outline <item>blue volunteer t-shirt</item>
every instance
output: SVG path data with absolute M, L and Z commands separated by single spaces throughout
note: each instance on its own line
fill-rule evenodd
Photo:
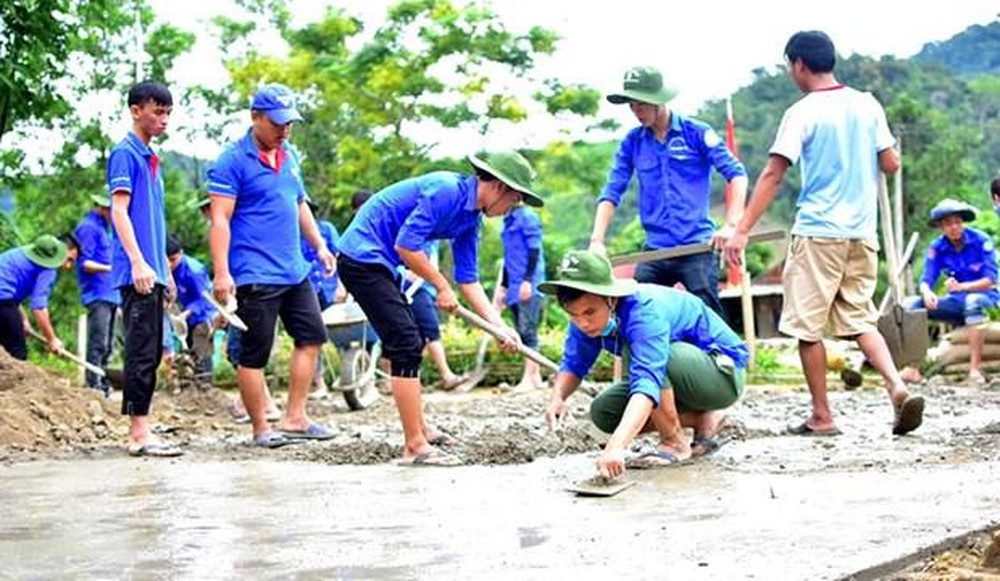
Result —
M 203 291 L 211 292 L 212 284 L 205 267 L 199 260 L 184 254 L 173 274 L 177 290 L 177 298 L 183 309 L 191 312 L 186 322 L 192 327 L 201 323 L 209 322 L 216 313 L 215 308 L 203 297 Z
M 951 277 L 962 283 L 976 281 L 988 277 L 995 285 L 987 290 L 974 292 L 986 295 L 995 302 L 1000 300 L 1000 295 L 995 286 L 998 276 L 998 269 L 994 243 L 989 235 L 973 228 L 965 227 L 963 231 L 962 249 L 957 249 L 947 237 L 942 235 L 935 239 L 928 248 L 922 282 L 926 283 L 933 290 L 941 274 Z M 967 292 L 949 293 L 960 297 L 970 294 Z
M 359 262 L 382 264 L 393 274 L 402 261 L 395 249 L 397 245 L 412 251 L 423 251 L 430 240 L 452 239 L 452 250 L 455 266 L 455 283 L 466 284 L 478 281 L 477 246 L 482 214 L 476 205 L 478 181 L 474 176 L 465 176 L 454 172 L 440 171 L 401 181 L 380 191 L 364 204 L 340 239 L 340 252 Z
M 619 147 L 598 202 L 609 201 L 618 207 L 634 173 L 638 178 L 640 219 L 646 233 L 646 247 L 655 249 L 708 242 L 715 227 L 709 216 L 710 196 L 710 174 L 713 167 L 728 181 L 746 174 L 745 167 L 729 150 L 717 133 L 705 123 L 673 113 L 664 143 L 658 142 L 652 128 L 639 127 L 630 131 Z
M 105 272 L 87 273 L 84 269 L 84 262 L 89 260 L 101 264 L 112 265 L 112 243 L 108 224 L 97 211 L 90 211 L 76 228 L 75 235 L 80 245 L 77 266 L 78 283 L 81 294 L 81 302 L 85 307 L 97 301 L 102 301 L 117 305 L 120 304 L 120 294 L 113 284 L 112 272 Z
M 314 289 L 326 304 L 333 304 L 339 278 L 336 272 L 333 276 L 325 277 L 325 268 L 318 257 L 318 253 L 303 234 L 301 241 L 301 250 L 304 258 L 310 265 L 309 277 Z M 339 233 L 336 228 L 331 222 L 324 220 L 316 220 L 317 226 L 330 252 L 336 254 L 338 250 Z
M 286 143 L 278 151 L 276 167 L 271 167 L 261 155 L 252 135 L 252 128 L 239 140 L 229 145 L 208 172 L 208 194 L 234 198 L 235 206 L 231 221 L 231 239 L 229 255 L 230 271 L 237 286 L 249 284 L 268 284 L 289 285 L 301 283 L 309 273 L 309 265 L 303 257 L 300 245 L 299 205 L 306 197 L 299 161 L 292 148 Z
M 30 309 L 35 310 L 47 309 L 48 302 L 57 273 L 56 269 L 47 269 L 31 261 L 27 256 L 23 248 L 19 247 L 5 251 L 0 256 L 0 301 L 12 301 L 20 303 L 30 296 Z
M 719 316 L 694 295 L 683 291 L 651 284 L 640 284 L 637 293 L 620 299 L 617 313 L 619 320 L 618 331 L 608 337 L 589 337 L 571 322 L 565 343 L 563 359 L 559 370 L 582 378 L 586 376 L 603 348 L 619 356 L 628 348 L 630 356 L 629 371 L 630 395 L 640 393 L 650 398 L 657 407 L 660 401 L 660 391 L 666 382 L 671 343 L 681 341 L 697 346 L 706 353 L 721 353 L 730 357 L 737 368 L 745 368 L 749 357 L 747 347 Z
M 164 187 L 158 158 L 150 147 L 131 132 L 113 148 L 107 163 L 107 181 L 109 194 L 124 192 L 129 194 L 128 213 L 139 249 L 143 258 L 156 274 L 156 283 L 166 287 L 169 279 L 169 268 L 166 256 L 166 228 L 164 202 Z M 132 285 L 131 263 L 116 232 L 113 238 L 112 269 L 112 283 L 115 288 Z
M 545 268 L 544 253 L 542 245 L 542 226 L 540 218 L 532 209 L 523 206 L 516 208 L 504 218 L 504 224 L 501 236 L 503 251 L 504 266 L 507 276 L 507 288 L 506 303 L 510 306 L 519 302 L 519 289 L 522 282 L 526 279 L 529 254 L 529 250 L 537 250 L 539 254 L 535 269 L 528 279 L 532 286 L 532 296 L 540 296 L 538 285 L 545 280 Z

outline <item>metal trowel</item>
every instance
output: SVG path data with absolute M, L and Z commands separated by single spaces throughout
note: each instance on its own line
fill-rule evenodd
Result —
M 613 496 L 637 484 L 634 480 L 610 479 L 598 475 L 593 477 L 573 483 L 566 487 L 568 491 L 573 492 L 579 496 L 600 497 L 608 497 Z

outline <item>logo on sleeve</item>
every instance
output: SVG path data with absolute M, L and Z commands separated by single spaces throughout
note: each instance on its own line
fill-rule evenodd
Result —
M 721 138 L 713 129 L 708 128 L 703 135 L 703 139 L 704 143 L 707 148 L 713 148 L 717 146 L 721 143 Z

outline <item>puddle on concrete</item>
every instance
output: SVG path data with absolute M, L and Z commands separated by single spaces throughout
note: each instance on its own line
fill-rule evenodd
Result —
M 514 466 L 471 466 L 452 469 L 328 465 L 282 461 L 141 461 L 113 459 L 28 463 L 0 467 L 0 558 L 4 574 L 16 578 L 75 577 L 277 578 L 291 575 L 314 579 L 521 578 L 610 575 L 619 578 L 831 579 L 905 555 L 945 537 L 978 527 L 1000 516 L 996 484 L 1000 466 L 996 462 L 859 472 L 853 471 L 790 474 L 733 472 L 717 461 L 656 472 L 629 472 L 640 484 L 613 498 L 579 499 L 562 490 L 567 482 L 591 475 L 592 457 L 571 456 Z

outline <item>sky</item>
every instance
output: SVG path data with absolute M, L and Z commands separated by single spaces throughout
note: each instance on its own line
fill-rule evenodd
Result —
M 619 88 L 624 70 L 639 64 L 659 67 L 667 84 L 678 92 L 671 108 L 683 113 L 693 114 L 706 100 L 723 98 L 751 81 L 753 68 L 771 68 L 782 62 L 782 49 L 789 36 L 800 29 L 822 29 L 830 35 L 841 55 L 859 53 L 875 57 L 890 54 L 903 58 L 916 54 L 926 42 L 946 40 L 972 24 L 987 24 L 998 18 L 1000 3 L 996 0 L 951 0 L 947 2 L 914 2 L 910 0 L 841 0 L 834 2 L 812 2 L 808 0 L 766 0 L 675 2 L 660 0 L 615 0 L 611 3 L 558 0 L 493 0 L 490 4 L 510 31 L 522 32 L 537 24 L 555 30 L 562 38 L 553 55 L 540 58 L 533 73 L 535 80 L 556 77 L 566 83 L 584 83 L 605 92 Z M 228 78 L 211 33 L 210 18 L 220 14 L 234 14 L 230 0 L 200 0 L 196 3 L 171 0 L 150 0 L 160 20 L 195 33 L 199 37 L 193 52 L 180 58 L 170 81 L 176 89 L 199 83 L 214 87 L 225 87 Z M 441 155 L 459 155 L 482 148 L 537 147 L 559 138 L 582 138 L 586 122 L 548 116 L 540 106 L 532 110 L 527 123 L 500 126 L 485 137 L 471 130 L 442 132 L 437 127 L 416 127 L 411 136 L 423 142 L 440 142 L 434 152 Z M 333 4 L 362 19 L 369 31 L 376 29 L 390 2 L 383 0 L 341 0 Z M 222 144 L 187 138 L 177 132 L 161 147 L 182 150 L 210 158 L 218 154 Z M 318 19 L 329 2 L 291 0 L 293 24 L 300 25 Z M 625 127 L 635 124 L 627 108 L 602 102 L 599 118 L 613 117 Z M 172 125 L 192 124 L 197 117 L 177 108 Z M 279 54 L 284 48 L 278 39 L 262 39 L 263 50 Z M 526 100 L 537 87 L 513 83 L 509 87 Z M 235 138 L 244 128 L 245 120 L 235 119 L 229 135 Z M 113 135 L 129 129 L 124 120 Z

